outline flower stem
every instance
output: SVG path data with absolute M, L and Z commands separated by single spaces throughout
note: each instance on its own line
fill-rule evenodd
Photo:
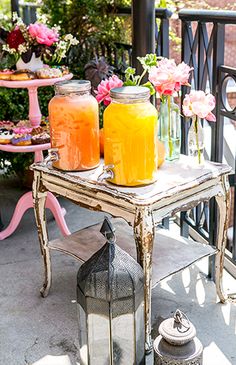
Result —
M 144 70 L 141 75 L 138 81 L 137 86 L 139 86 L 141 82 L 141 81 L 145 75 L 147 71 L 147 69 L 144 69 Z
M 198 128 L 198 117 L 196 116 L 194 121 L 194 125 L 196 137 L 196 142 L 198 154 L 198 163 L 201 164 L 201 152 L 199 147 L 199 143 Z
M 170 105 L 171 107 L 170 103 L 171 105 L 171 98 L 169 94 L 167 97 L 167 99 L 168 105 L 167 103 L 168 109 L 168 138 L 169 152 L 169 156 L 171 159 L 173 151 L 173 146 L 171 136 L 171 110 Z

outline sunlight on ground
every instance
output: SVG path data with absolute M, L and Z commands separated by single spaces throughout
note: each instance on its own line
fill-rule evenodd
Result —
M 228 360 L 227 358 L 214 342 L 212 342 L 208 347 L 207 345 L 204 349 L 203 356 L 203 362 L 207 358 L 210 360 L 210 364 L 219 365 L 223 365 L 221 364 L 227 365 L 231 365 L 235 363 L 230 361 L 232 360 Z M 208 360 L 207 362 L 204 363 L 208 364 L 209 362 Z
M 72 365 L 70 360 L 68 356 L 69 355 L 58 356 L 46 355 L 46 356 L 39 360 L 33 363 L 32 365 Z

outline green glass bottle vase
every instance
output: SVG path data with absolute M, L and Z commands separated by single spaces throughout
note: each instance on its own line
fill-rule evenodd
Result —
M 175 104 L 172 96 L 168 95 L 167 96 L 163 96 L 161 101 L 160 108 L 159 120 L 158 135 L 159 140 L 163 142 L 165 146 L 166 155 L 165 156 L 165 160 L 172 161 L 180 158 L 180 153 L 181 129 L 180 111 L 179 106 Z

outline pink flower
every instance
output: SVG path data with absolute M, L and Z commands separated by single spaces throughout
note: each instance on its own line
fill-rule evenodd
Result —
M 181 85 L 187 85 L 189 80 L 190 72 L 194 69 L 192 68 L 191 68 L 186 64 L 183 62 L 176 66 L 174 77 L 175 77 L 176 82 L 177 82 Z
M 159 62 L 157 67 L 153 66 L 149 72 L 149 80 L 154 86 L 156 90 L 160 96 L 165 95 L 172 95 L 176 91 L 180 90 L 181 85 L 187 85 L 190 74 L 190 71 L 193 69 L 183 62 L 177 66 L 174 60 L 170 60 L 166 58 L 164 58 Z
M 212 112 L 212 111 L 215 107 L 215 97 L 211 94 L 204 94 L 206 93 L 200 90 L 196 91 L 197 90 L 193 90 L 188 94 L 186 94 L 184 99 L 183 102 L 183 112 L 186 117 L 192 117 L 195 115 L 199 117 L 200 118 L 205 119 L 209 121 L 215 122 L 216 120 L 215 116 Z
M 98 86 L 97 94 L 96 98 L 99 103 L 104 102 L 104 105 L 109 105 L 111 101 L 110 92 L 111 89 L 115 88 L 122 87 L 123 83 L 123 81 L 119 79 L 116 75 L 114 75 L 105 80 L 102 80 Z
M 47 27 L 47 26 L 43 24 L 33 23 L 35 24 L 30 24 L 28 28 L 30 36 L 34 39 L 36 39 L 37 43 L 42 44 L 49 46 L 58 41 L 59 39 L 58 33 L 57 33 L 53 30 Z

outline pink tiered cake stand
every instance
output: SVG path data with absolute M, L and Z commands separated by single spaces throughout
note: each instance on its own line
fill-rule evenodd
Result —
M 27 88 L 29 97 L 29 117 L 32 127 L 36 127 L 40 125 L 41 119 L 41 113 L 38 100 L 38 95 L 37 91 L 38 87 L 46 86 L 50 86 L 60 81 L 71 79 L 73 75 L 71 73 L 60 78 L 46 79 L 37 79 L 25 81 L 6 81 L 0 80 L 0 87 L 15 88 Z M 23 215 L 29 208 L 33 208 L 33 203 L 32 192 L 27 192 L 19 199 L 10 223 L 7 228 L 0 232 L 0 241 L 10 236 L 15 231 L 19 224 Z M 71 234 L 64 219 L 65 211 L 59 204 L 57 198 L 51 193 L 49 193 L 47 198 L 46 207 L 50 209 L 62 233 L 65 236 Z M 4 145 L 0 143 L 0 150 L 10 152 L 34 152 L 34 161 L 39 162 L 43 160 L 42 151 L 50 149 L 50 143 L 38 145 L 22 146 Z

